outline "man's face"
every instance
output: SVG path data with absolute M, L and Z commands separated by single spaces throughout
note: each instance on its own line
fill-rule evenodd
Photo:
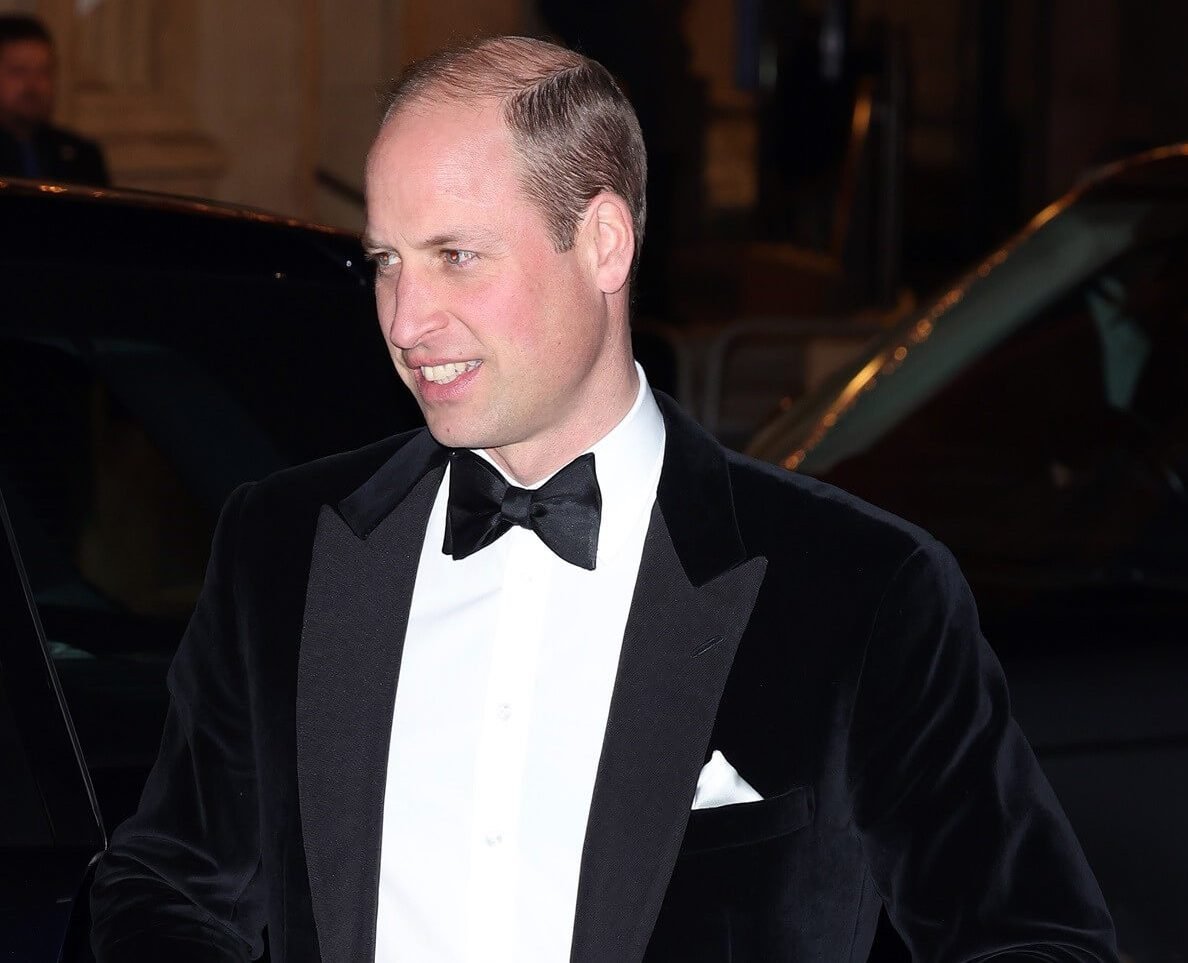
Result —
M 54 98 L 54 60 L 52 48 L 41 40 L 30 39 L 8 42 L 0 46 L 0 125 L 17 130 L 26 130 L 48 122 L 52 114 Z
M 372 148 L 366 168 L 367 222 L 365 245 L 377 262 L 376 298 L 379 320 L 397 370 L 419 403 L 433 436 L 449 447 L 486 448 L 505 464 L 541 464 L 557 454 L 572 457 L 615 424 L 606 422 L 614 385 L 623 383 L 622 354 L 613 349 L 618 330 L 608 316 L 606 299 L 596 283 L 585 218 L 573 250 L 557 253 L 541 210 L 523 194 L 518 176 L 521 162 L 496 103 L 407 106 L 387 122 Z

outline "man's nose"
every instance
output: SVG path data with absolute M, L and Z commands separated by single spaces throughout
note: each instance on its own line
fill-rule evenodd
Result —
M 386 302 L 380 308 L 387 313 L 384 320 L 386 338 L 395 347 L 402 350 L 410 350 L 422 342 L 435 331 L 445 327 L 449 316 L 436 289 L 427 279 L 415 276 L 413 272 L 403 267 L 398 278 L 391 283 Z

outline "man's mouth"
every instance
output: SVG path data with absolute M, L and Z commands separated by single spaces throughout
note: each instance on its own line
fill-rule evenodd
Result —
M 437 365 L 423 366 L 418 369 L 425 380 L 441 385 L 447 384 L 453 381 L 459 376 L 480 366 L 482 362 L 478 360 L 455 362 Z

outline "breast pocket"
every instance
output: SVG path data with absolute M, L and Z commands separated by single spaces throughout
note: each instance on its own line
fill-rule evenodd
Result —
M 814 813 L 814 794 L 811 786 L 799 786 L 763 800 L 692 811 L 681 849 L 681 856 L 761 843 L 801 830 L 812 822 Z

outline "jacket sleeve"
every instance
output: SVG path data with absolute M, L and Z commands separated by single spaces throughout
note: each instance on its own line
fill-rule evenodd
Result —
M 262 953 L 263 909 L 259 882 L 260 852 L 256 776 L 249 703 L 236 607 L 236 551 L 240 518 L 250 486 L 242 486 L 229 498 L 218 524 L 203 589 L 168 675 L 170 702 L 160 752 L 146 784 L 137 812 L 116 829 L 97 869 L 91 897 L 93 921 L 92 942 L 99 963 L 134 961 L 242 961 Z
M 950 552 L 931 540 L 907 557 L 887 586 L 871 628 L 851 719 L 848 772 L 856 822 L 873 879 L 894 924 L 917 961 L 1117 961 L 1113 926 L 1099 888 L 1059 804 L 1011 713 L 1003 672 L 981 633 L 973 597 Z

